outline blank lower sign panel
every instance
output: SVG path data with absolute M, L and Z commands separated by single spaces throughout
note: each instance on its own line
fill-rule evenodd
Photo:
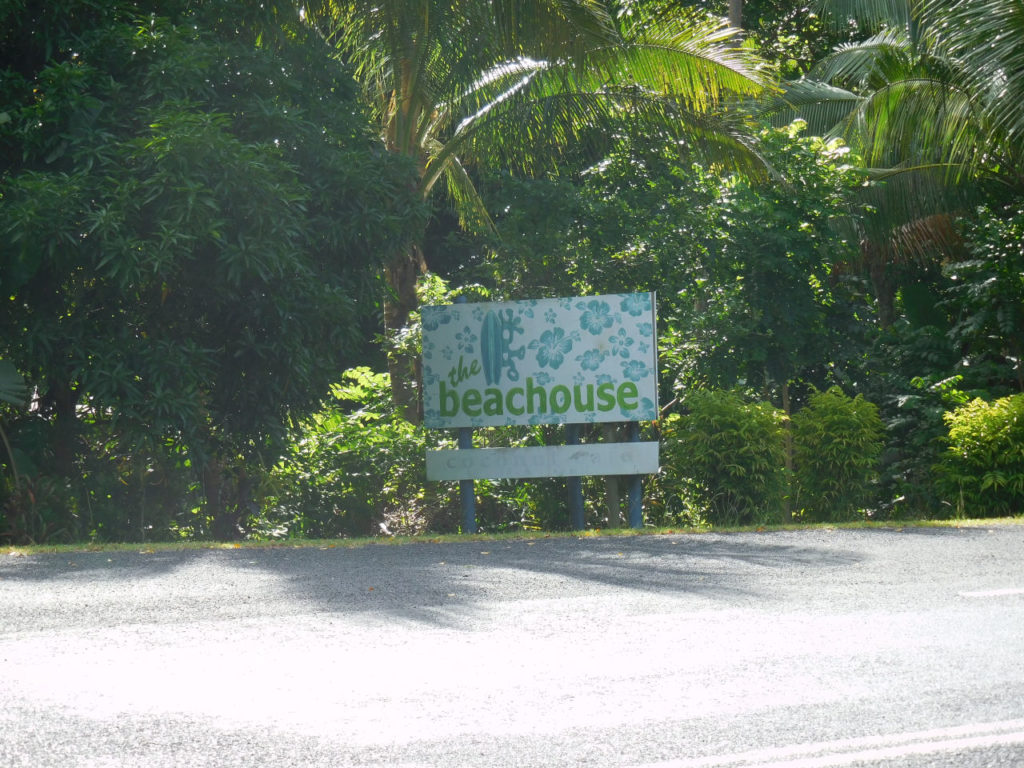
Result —
M 465 479 L 531 478 L 600 475 L 636 475 L 657 473 L 659 463 L 659 444 L 655 442 L 635 442 L 631 443 L 601 443 L 585 445 L 540 446 L 521 448 L 495 448 L 427 451 L 426 460 L 427 479 L 435 481 L 449 481 Z

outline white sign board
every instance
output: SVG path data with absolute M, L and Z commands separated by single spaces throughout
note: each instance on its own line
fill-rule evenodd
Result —
M 499 426 L 517 424 L 572 423 L 655 420 L 658 416 L 654 294 L 649 292 L 572 298 L 431 306 L 422 308 L 423 338 L 424 424 L 432 428 Z
M 580 445 L 536 446 L 517 448 L 492 448 L 426 451 L 426 471 L 428 479 L 446 481 L 469 479 L 530 478 L 599 475 L 636 475 L 657 473 L 659 468 L 659 444 L 655 442 L 623 442 Z

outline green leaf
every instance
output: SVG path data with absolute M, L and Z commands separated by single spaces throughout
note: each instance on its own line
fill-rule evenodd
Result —
M 11 362 L 5 360 L 0 360 L 0 400 L 22 408 L 26 403 L 28 392 L 27 386 L 23 378 Z

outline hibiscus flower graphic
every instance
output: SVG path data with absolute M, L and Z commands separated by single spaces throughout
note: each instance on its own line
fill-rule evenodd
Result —
M 651 310 L 650 294 L 643 293 L 624 295 L 620 305 L 620 309 L 632 316 L 638 317 Z
M 529 343 L 529 349 L 537 349 L 536 360 L 541 367 L 559 368 L 564 361 L 565 357 L 572 349 L 574 342 L 579 340 L 579 334 L 574 332 L 568 336 L 562 328 L 556 328 L 542 332 L 539 340 L 535 339 Z
M 611 315 L 611 309 L 607 302 L 592 300 L 583 304 L 586 308 L 581 317 L 580 322 L 582 328 L 594 335 L 600 334 L 604 330 L 611 327 L 613 323 L 613 319 Z
M 623 375 L 628 379 L 635 381 L 639 381 L 651 374 L 647 367 L 641 362 L 637 360 L 629 360 L 622 363 Z

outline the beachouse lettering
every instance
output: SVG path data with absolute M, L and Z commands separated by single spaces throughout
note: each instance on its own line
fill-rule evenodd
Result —
M 658 417 L 654 294 L 639 293 L 509 302 L 470 303 L 422 308 L 423 338 L 422 370 L 424 425 L 433 428 L 500 426 L 514 424 L 582 423 L 653 420 Z
M 442 380 L 440 384 L 440 413 L 443 418 L 454 418 L 462 415 L 474 418 L 482 416 L 492 417 L 554 414 L 561 415 L 570 413 L 584 415 L 595 412 L 632 411 L 639 406 L 639 390 L 633 381 L 591 383 L 567 385 L 562 384 L 546 387 L 536 383 L 532 377 L 527 377 L 523 386 L 514 386 L 503 389 L 495 387 L 457 389 Z

